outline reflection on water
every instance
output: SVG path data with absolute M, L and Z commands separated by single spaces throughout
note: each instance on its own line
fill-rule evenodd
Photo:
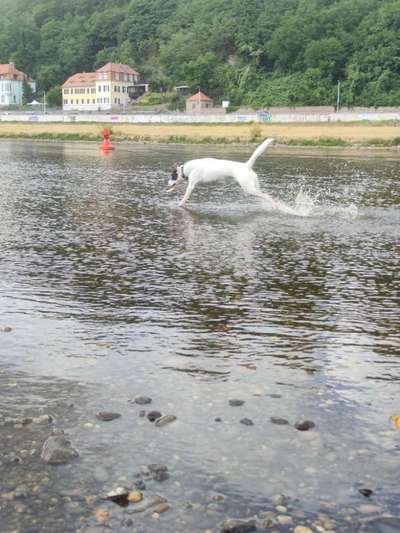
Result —
M 246 160 L 246 148 L 122 146 L 107 159 L 93 145 L 0 143 L 0 327 L 10 325 L 13 331 L 0 334 L 0 354 L 3 367 L 38 378 L 63 378 L 87 388 L 87 407 L 73 431 L 84 455 L 79 468 L 70 467 L 66 475 L 71 482 L 105 460 L 109 474 L 102 490 L 145 463 L 168 462 L 175 482 L 163 485 L 164 495 L 176 505 L 163 522 L 163 531 L 198 531 L 215 526 L 226 516 L 248 516 L 263 509 L 279 493 L 293 499 L 300 510 L 314 514 L 323 509 L 340 520 L 366 502 L 357 489 L 366 485 L 375 492 L 373 503 L 384 512 L 398 512 L 398 435 L 389 418 L 398 413 L 399 355 L 399 160 L 267 155 L 256 164 L 263 189 L 296 207 L 301 217 L 275 212 L 256 200 L 244 198 L 238 186 L 218 184 L 196 190 L 187 209 L 177 208 L 178 198 L 164 194 L 172 162 L 207 155 Z M 129 407 L 128 400 L 137 394 L 150 394 L 161 411 L 176 414 L 178 421 L 164 430 L 162 439 Z M 226 495 L 224 506 L 200 516 L 181 507 L 187 499 L 207 506 L 207 496 L 218 491 Z M 84 428 L 100 408 L 117 409 L 124 415 L 113 428 Z M 292 427 L 297 420 L 307 418 L 316 422 L 315 430 L 302 434 Z M 291 426 L 271 425 L 270 416 L 287 417 Z M 241 408 L 228 407 L 230 397 L 247 401 Z M 254 420 L 251 428 L 238 423 L 243 416 Z M 154 530 L 149 520 L 144 527 Z M 21 396 L 29 403 L 23 388 Z

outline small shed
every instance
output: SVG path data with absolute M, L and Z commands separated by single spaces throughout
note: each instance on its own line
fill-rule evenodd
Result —
M 197 93 L 191 96 L 186 99 L 186 113 L 197 113 L 213 108 L 213 100 L 210 98 L 199 89 Z

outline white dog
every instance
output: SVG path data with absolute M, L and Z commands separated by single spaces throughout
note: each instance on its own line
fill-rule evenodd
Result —
M 202 184 L 225 179 L 226 178 L 233 178 L 241 187 L 246 194 L 254 196 L 269 201 L 274 208 L 289 207 L 274 199 L 270 195 L 261 191 L 260 188 L 257 175 L 253 170 L 253 166 L 260 155 L 273 143 L 274 139 L 266 139 L 262 144 L 258 146 L 247 162 L 238 162 L 234 161 L 210 158 L 204 158 L 192 160 L 187 162 L 182 165 L 176 165 L 168 184 L 168 192 L 173 192 L 177 189 L 178 185 L 184 181 L 188 181 L 187 189 L 179 205 L 184 206 L 197 184 Z

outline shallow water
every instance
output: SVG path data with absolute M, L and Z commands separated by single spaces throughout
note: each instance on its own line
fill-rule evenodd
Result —
M 263 189 L 294 207 L 298 216 L 273 211 L 264 203 L 244 197 L 239 188 L 228 183 L 196 189 L 186 210 L 177 207 L 179 197 L 164 194 L 172 162 L 205 156 L 247 160 L 249 148 L 134 145 L 119 146 L 116 152 L 104 157 L 96 145 L 0 142 L 0 331 L 0 354 L 1 413 L 5 416 L 53 414 L 56 427 L 66 430 L 81 458 L 65 466 L 44 466 L 39 458 L 41 446 L 50 429 L 0 427 L 1 453 L 14 452 L 22 458 L 21 465 L 0 465 L 0 514 L 3 531 L 90 531 L 99 506 L 110 511 L 109 527 L 114 531 L 217 531 L 227 517 L 247 518 L 275 508 L 276 497 L 281 494 L 293 523 L 279 526 L 279 531 L 292 531 L 296 524 L 329 528 L 318 513 L 332 520 L 336 531 L 393 531 L 371 521 L 377 517 L 400 515 L 398 474 L 400 434 L 389 417 L 400 414 L 400 299 L 399 294 L 400 158 L 345 158 L 324 154 L 319 157 L 265 154 L 256 165 Z M 171 508 L 158 518 L 149 513 L 134 515 L 134 525 L 126 522 L 126 510 L 98 499 L 100 495 L 118 485 L 131 486 L 140 467 L 154 462 L 168 465 L 170 478 L 162 483 L 150 482 L 148 488 L 167 498 Z M 137 413 L 143 408 L 128 401 L 143 394 L 154 398 L 150 408 L 178 416 L 174 423 L 159 429 Z M 96 421 L 95 414 L 103 409 L 123 414 L 119 419 L 108 423 Z M 316 424 L 310 431 L 297 431 L 293 424 L 306 418 Z M 23 485 L 27 491 L 23 499 L 3 497 Z M 270 416 L 287 418 L 290 424 L 281 426 L 270 422 Z M 230 407 L 228 401 L 236 398 L 246 401 L 241 407 Z M 370 488 L 374 494 L 369 499 L 359 493 L 360 488 Z M 254 421 L 252 427 L 239 423 L 245 417 Z

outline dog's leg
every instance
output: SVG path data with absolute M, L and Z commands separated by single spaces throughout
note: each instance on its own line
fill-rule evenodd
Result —
M 185 205 L 194 189 L 196 184 L 196 181 L 192 179 L 189 178 L 189 180 L 187 188 L 183 197 L 179 204 L 179 206 L 183 207 Z

